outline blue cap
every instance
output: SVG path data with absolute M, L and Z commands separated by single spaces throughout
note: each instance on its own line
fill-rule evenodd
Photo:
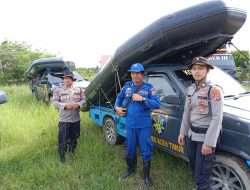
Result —
M 130 69 L 130 70 L 127 71 L 129 72 L 144 72 L 144 68 L 142 64 L 138 63 L 136 63 L 132 65 Z

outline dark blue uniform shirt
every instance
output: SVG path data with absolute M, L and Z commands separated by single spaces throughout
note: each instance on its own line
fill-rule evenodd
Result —
M 151 114 L 150 110 L 153 109 L 159 109 L 160 106 L 160 102 L 159 97 L 153 85 L 144 82 L 144 83 L 141 87 L 137 93 L 138 94 L 146 99 L 146 101 L 145 102 L 131 101 L 127 109 L 126 116 L 126 127 L 133 128 L 142 128 L 151 127 L 152 125 Z M 115 107 L 124 107 L 129 98 L 132 96 L 134 91 L 135 91 L 136 87 L 132 81 L 130 81 L 125 84 L 121 91 L 118 95 L 115 103 Z

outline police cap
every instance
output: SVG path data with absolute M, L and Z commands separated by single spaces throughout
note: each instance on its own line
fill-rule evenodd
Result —
M 74 78 L 74 74 L 71 72 L 67 72 L 65 73 L 64 74 L 64 78 L 69 77 L 73 80 L 76 80 Z
M 188 66 L 189 69 L 191 69 L 193 65 L 205 65 L 209 67 L 210 69 L 214 69 L 214 67 L 210 64 L 209 64 L 207 59 L 203 57 L 196 57 L 191 61 L 193 62 L 189 65 Z

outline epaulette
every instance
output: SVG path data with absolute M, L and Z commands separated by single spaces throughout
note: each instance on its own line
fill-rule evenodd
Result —
M 153 88 L 153 85 L 149 83 L 145 82 L 144 81 L 144 85 L 149 86 L 147 87 Z
M 132 82 L 133 81 L 129 81 L 124 84 L 131 84 Z
M 190 84 L 187 88 L 191 88 L 192 86 L 192 88 L 197 85 L 194 83 Z
M 212 87 L 213 88 L 220 88 L 222 91 L 223 89 L 220 85 L 209 83 L 208 85 Z
M 66 86 L 62 86 L 60 87 L 59 87 L 55 90 L 64 90 L 64 87 Z

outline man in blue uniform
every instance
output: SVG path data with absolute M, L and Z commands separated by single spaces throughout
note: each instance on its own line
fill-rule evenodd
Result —
M 132 81 L 126 83 L 117 97 L 115 104 L 115 108 L 117 113 L 121 116 L 126 116 L 126 159 L 128 170 L 120 177 L 124 179 L 136 173 L 136 162 L 137 164 L 136 149 L 138 143 L 140 145 L 140 149 L 141 155 L 143 159 L 143 166 L 144 180 L 145 184 L 149 187 L 153 185 L 151 179 L 149 178 L 150 168 L 150 163 L 152 152 L 153 145 L 151 139 L 151 128 L 152 124 L 151 115 L 151 109 L 159 109 L 160 105 L 159 97 L 156 91 L 152 85 L 148 83 L 143 82 L 144 69 L 143 64 L 137 63 L 132 65 L 130 70 L 131 74 Z

